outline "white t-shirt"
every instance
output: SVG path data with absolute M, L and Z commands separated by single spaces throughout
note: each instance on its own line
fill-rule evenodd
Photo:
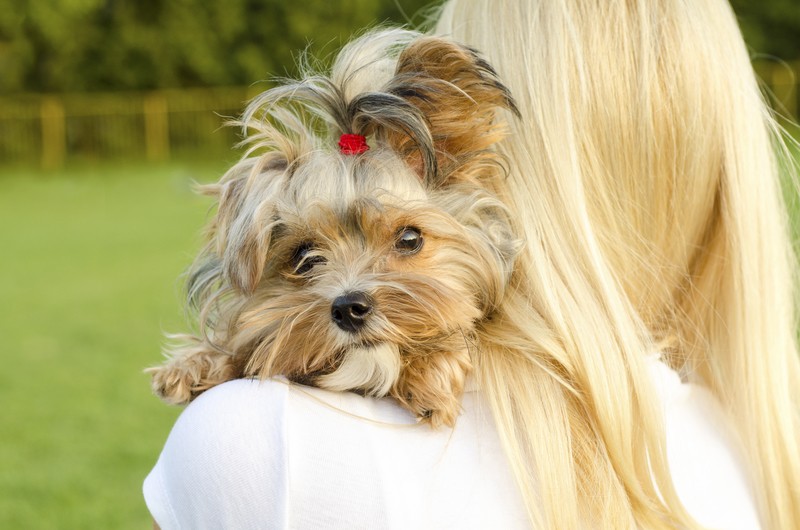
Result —
M 144 495 L 149 510 L 162 529 L 327 529 L 528 529 L 525 510 L 497 436 L 490 413 L 477 390 L 464 393 L 463 412 L 455 428 L 434 430 L 416 423 L 414 417 L 391 400 L 366 398 L 350 393 L 336 393 L 293 385 L 279 379 L 263 381 L 235 380 L 209 390 L 189 405 L 178 419 L 155 466 L 144 482 Z M 651 370 L 664 404 L 667 427 L 668 455 L 675 485 L 685 506 L 702 524 L 719 529 L 759 529 L 757 515 L 740 460 L 718 405 L 710 394 L 698 386 L 685 384 L 667 366 L 654 361 Z

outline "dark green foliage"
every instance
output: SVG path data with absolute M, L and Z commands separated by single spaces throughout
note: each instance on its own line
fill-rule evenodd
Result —
M 201 86 L 247 85 L 259 80 L 292 72 L 295 52 L 310 45 L 315 52 L 331 53 L 356 30 L 387 21 L 397 24 L 407 22 L 401 11 L 412 17 L 429 2 L 422 0 L 349 0 L 343 3 L 324 0 L 122 0 L 0 0 L 0 92 L 9 93 L 25 91 L 46 92 L 83 91 Z
M 792 60 L 800 58 L 800 0 L 730 0 L 735 11 L 746 40 L 754 53 L 771 55 L 780 60 Z
M 383 22 L 421 24 L 425 13 L 437 5 L 440 0 L 302 0 L 296 1 L 274 0 L 0 0 L 0 93 L 122 90 L 179 87 L 248 85 L 256 81 L 294 72 L 294 53 L 309 46 L 316 55 L 332 54 L 339 44 L 361 29 Z M 800 0 L 731 0 L 749 43 L 754 51 L 792 60 L 800 56 Z

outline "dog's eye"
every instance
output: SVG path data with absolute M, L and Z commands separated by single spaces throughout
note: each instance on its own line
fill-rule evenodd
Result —
M 398 231 L 398 236 L 395 243 L 395 249 L 404 254 L 413 254 L 417 252 L 422 248 L 424 241 L 420 231 L 416 228 L 412 227 L 405 227 Z
M 297 247 L 292 257 L 292 265 L 294 270 L 294 274 L 300 275 L 304 275 L 311 271 L 314 266 L 325 262 L 325 258 L 315 253 L 315 248 L 312 242 L 305 242 Z

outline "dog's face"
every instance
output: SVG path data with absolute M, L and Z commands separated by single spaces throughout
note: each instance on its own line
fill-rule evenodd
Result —
M 227 228 L 223 254 L 229 276 L 244 294 L 237 320 L 230 323 L 234 331 L 233 349 L 251 351 L 245 372 L 258 375 L 283 374 L 295 380 L 334 390 L 356 390 L 375 395 L 392 394 L 409 402 L 415 399 L 411 386 L 433 374 L 430 363 L 466 373 L 475 323 L 486 316 L 499 302 L 508 278 L 515 244 L 501 204 L 481 188 L 464 184 L 431 190 L 405 162 L 387 150 L 353 157 L 334 152 L 312 152 L 287 166 L 277 158 L 255 179 L 229 181 L 221 194 L 219 222 Z M 460 388 L 448 389 L 460 395 Z
M 206 191 L 218 197 L 218 212 L 211 225 L 209 243 L 189 281 L 190 297 L 199 308 L 203 335 L 158 380 L 188 379 L 191 388 L 204 388 L 234 375 L 286 376 L 294 380 L 334 390 L 354 390 L 377 396 L 392 395 L 417 415 L 435 424 L 455 423 L 477 323 L 488 317 L 504 296 L 517 246 L 504 205 L 490 193 L 503 175 L 491 146 L 503 135 L 493 123 L 497 107 L 516 108 L 490 67 L 472 51 L 440 39 L 420 37 L 407 44 L 397 59 L 395 73 L 375 92 L 353 89 L 352 82 L 367 77 L 359 58 L 374 56 L 369 46 L 388 41 L 380 34 L 361 39 L 341 56 L 330 78 L 314 77 L 266 92 L 252 104 L 243 121 L 252 131 L 253 151 Z M 336 132 L 370 141 L 372 149 L 356 153 L 335 149 Z M 310 114 L 322 119 L 310 125 L 305 119 Z

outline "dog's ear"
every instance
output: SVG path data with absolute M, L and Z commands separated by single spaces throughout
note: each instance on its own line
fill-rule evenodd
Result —
M 203 194 L 215 196 L 218 201 L 217 212 L 209 228 L 213 251 L 220 263 L 222 276 L 231 286 L 244 293 L 252 293 L 261 279 L 277 221 L 276 202 L 285 181 L 283 177 L 288 168 L 288 162 L 281 154 L 274 152 L 255 158 L 242 160 L 231 169 L 218 184 L 201 187 Z
M 419 140 L 400 130 L 388 131 L 387 138 L 389 144 L 432 185 L 437 186 L 465 180 L 474 181 L 480 178 L 481 170 L 488 162 L 494 163 L 495 155 L 488 148 L 503 138 L 503 128 L 495 124 L 495 116 L 498 108 L 504 108 L 519 116 L 516 105 L 507 88 L 499 81 L 493 68 L 474 50 L 438 37 L 422 37 L 413 42 L 400 53 L 395 78 L 391 81 L 387 91 L 402 98 L 420 111 L 427 121 L 433 144 L 433 161 L 425 153 L 425 146 L 419 146 Z
M 297 161 L 314 149 L 313 135 L 297 113 L 275 103 L 274 91 L 270 90 L 256 98 L 249 104 L 241 120 L 231 123 L 241 126 L 246 139 L 240 145 L 246 148 L 243 158 L 224 175 L 218 184 L 203 187 L 201 191 L 218 199 L 217 213 L 210 227 L 210 236 L 225 281 L 242 293 L 252 293 L 256 288 L 264 272 L 270 246 L 279 220 L 277 216 L 277 202 L 283 191 Z

